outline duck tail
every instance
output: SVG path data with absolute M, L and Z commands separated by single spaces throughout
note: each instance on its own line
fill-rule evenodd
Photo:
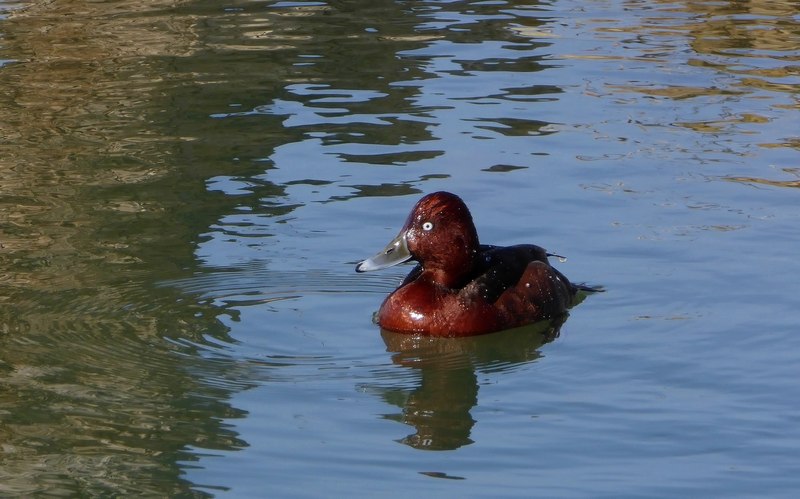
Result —
M 589 285 L 585 283 L 572 283 L 576 291 L 580 292 L 589 293 L 589 294 L 594 293 L 605 292 L 605 288 L 600 285 Z
M 563 263 L 567 261 L 567 257 L 555 253 L 549 252 L 545 252 L 546 256 L 549 257 L 553 257 L 558 258 L 559 262 Z
M 585 294 L 589 294 L 601 292 L 605 291 L 605 287 L 598 285 L 591 285 L 584 283 L 570 283 L 573 288 L 574 293 L 582 292 Z M 567 257 L 561 255 L 553 252 L 545 251 L 546 257 L 555 257 L 562 263 L 567 262 Z

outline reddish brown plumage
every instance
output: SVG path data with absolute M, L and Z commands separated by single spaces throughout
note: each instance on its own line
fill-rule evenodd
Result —
M 399 287 L 384 300 L 378 315 L 378 323 L 382 328 L 396 332 L 443 336 L 469 336 L 507 329 L 563 315 L 572 304 L 577 288 L 548 263 L 546 250 L 534 245 L 522 245 L 507 247 L 481 246 L 469 210 L 458 196 L 444 191 L 424 196 L 411 211 L 397 239 L 403 241 L 412 258 L 420 262 Z

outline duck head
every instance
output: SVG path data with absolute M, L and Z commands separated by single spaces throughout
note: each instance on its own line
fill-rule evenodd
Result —
M 356 272 L 363 272 L 384 269 L 409 260 L 415 260 L 421 264 L 423 276 L 443 286 L 451 288 L 459 287 L 466 283 L 475 264 L 479 248 L 478 236 L 470 213 L 464 202 L 457 196 L 451 193 L 440 191 L 425 196 L 416 203 L 399 233 L 380 253 L 359 263 L 356 267 Z

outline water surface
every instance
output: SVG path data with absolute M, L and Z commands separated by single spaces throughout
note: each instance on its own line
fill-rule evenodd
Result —
M 0 494 L 292 497 L 348 496 L 603 497 L 791 497 L 800 486 L 797 297 L 800 164 L 798 126 L 800 19 L 795 1 L 707 2 L 439 2 L 81 2 L 58 0 L 0 4 Z M 352 265 L 389 242 L 420 195 L 441 188 L 460 194 L 471 207 L 483 243 L 537 243 L 569 258 L 554 264 L 570 278 L 606 287 L 574 309 L 565 323 L 458 341 L 419 341 L 380 333 L 371 316 L 409 268 L 356 276 Z

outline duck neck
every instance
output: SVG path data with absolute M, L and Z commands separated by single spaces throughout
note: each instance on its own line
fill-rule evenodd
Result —
M 463 251 L 457 252 L 449 252 L 445 257 L 433 262 L 427 262 L 423 267 L 423 271 L 428 277 L 432 281 L 446 288 L 461 288 L 469 282 L 473 273 L 478 255 L 478 251 L 470 248 L 463 248 Z

